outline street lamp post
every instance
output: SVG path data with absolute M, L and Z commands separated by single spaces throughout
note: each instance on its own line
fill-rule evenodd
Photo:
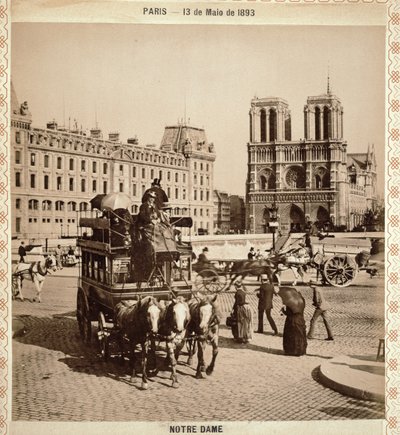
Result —
M 269 209 L 268 209 L 270 217 L 269 226 L 271 230 L 273 238 L 273 242 L 272 249 L 275 254 L 275 247 L 276 247 L 275 243 L 275 239 L 276 229 L 279 225 L 277 220 L 278 216 L 277 211 L 278 213 L 278 206 L 277 208 L 275 201 Z

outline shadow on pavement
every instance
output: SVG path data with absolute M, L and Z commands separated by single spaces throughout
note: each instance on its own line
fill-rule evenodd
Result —
M 23 335 L 15 337 L 14 341 L 24 344 L 41 347 L 53 351 L 61 352 L 66 356 L 57 360 L 65 364 L 72 370 L 98 377 L 106 377 L 134 386 L 140 390 L 141 378 L 137 376 L 134 383 L 130 382 L 130 375 L 129 362 L 126 357 L 122 365 L 118 346 L 116 342 L 110 342 L 110 351 L 111 355 L 108 362 L 101 358 L 97 344 L 96 335 L 97 328 L 92 325 L 92 343 L 88 345 L 83 343 L 80 337 L 77 321 L 69 316 L 75 316 L 75 311 L 63 314 L 58 314 L 51 317 L 38 317 L 27 315 L 16 316 L 18 320 L 23 323 L 24 327 L 27 332 Z M 158 345 L 156 355 L 159 372 L 156 377 L 149 377 L 149 382 L 153 382 L 170 387 L 171 385 L 169 368 L 165 364 L 165 350 Z M 184 349 L 181 353 L 177 368 L 177 375 L 195 377 L 195 368 L 186 364 L 187 353 Z M 140 374 L 140 356 L 138 354 L 136 370 Z M 123 352 L 128 355 L 126 345 Z

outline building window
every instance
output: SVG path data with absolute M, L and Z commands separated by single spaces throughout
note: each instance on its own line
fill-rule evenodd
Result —
M 46 175 L 44 177 L 44 189 L 47 189 L 45 190 L 49 189 L 49 177 L 50 176 Z
M 35 174 L 31 174 L 30 177 L 30 186 L 31 188 L 35 188 L 36 182 L 36 178 Z
M 49 155 L 44 155 L 44 167 L 47 168 L 49 167 Z
M 57 177 L 57 190 L 60 190 L 58 191 L 62 190 L 62 177 L 58 176 L 60 177 Z
M 87 161 L 83 160 L 81 162 L 81 171 L 85 172 L 86 170 L 86 162 Z
M 62 159 L 63 158 L 59 157 L 57 159 L 57 169 L 62 169 Z
M 15 183 L 16 187 L 21 187 L 21 174 L 20 172 L 16 172 L 15 175 L 16 179 L 15 177 Z
M 50 211 L 51 209 L 52 204 L 51 201 L 47 200 L 44 200 L 42 203 L 42 210 L 45 211 Z
M 80 211 L 87 211 L 88 207 L 88 204 L 86 202 L 82 202 L 81 204 L 80 202 Z
M 182 192 L 182 199 L 185 200 L 186 200 L 186 189 L 183 189 Z
M 136 168 L 134 165 L 132 168 L 132 176 L 135 177 L 136 177 Z
M 124 174 L 124 166 L 123 165 L 119 165 L 119 171 L 121 176 L 125 175 Z
M 38 210 L 39 205 L 39 201 L 34 199 L 30 199 L 32 200 L 29 200 L 28 205 L 28 209 L 31 210 Z
M 142 168 L 142 178 L 145 178 L 146 174 L 145 173 L 145 168 Z
M 123 183 L 119 183 L 119 191 L 122 192 L 123 192 Z
M 171 174 L 169 170 L 167 173 L 167 179 L 169 182 L 171 178 Z
M 200 200 L 203 201 L 203 192 L 201 189 L 200 194 Z
M 196 202 L 197 198 L 197 190 L 194 190 L 194 199 Z
M 187 182 L 186 181 L 186 175 L 184 172 L 182 175 L 183 183 Z
M 201 174 L 200 179 L 200 185 L 203 185 L 203 177 Z
M 19 143 L 17 144 L 21 143 L 21 136 L 19 131 L 17 131 L 15 135 L 16 143 Z
M 67 205 L 68 211 L 76 211 L 76 206 L 77 206 L 76 202 L 72 201 L 69 201 Z
M 86 181 L 87 180 L 83 179 L 81 181 L 81 192 L 85 192 L 86 190 Z
M 21 207 L 21 199 L 17 198 L 15 202 L 15 205 L 16 209 L 20 209 Z
M 137 186 L 138 185 L 134 184 L 132 186 L 132 195 L 135 196 L 137 195 Z
M 151 169 L 150 174 L 150 178 L 153 179 L 154 179 L 154 169 Z
M 177 188 L 175 188 L 175 199 L 178 199 L 179 195 L 179 189 Z
M 18 149 L 15 153 L 15 162 L 16 164 L 20 164 L 21 162 L 21 153 Z
M 22 218 L 18 217 L 16 219 L 16 232 L 19 233 L 21 232 L 21 219 Z
M 106 194 L 107 192 L 107 181 L 103 181 L 103 193 Z
M 74 159 L 71 158 L 69 161 L 69 170 L 74 170 Z
M 179 179 L 179 174 L 177 173 L 175 173 L 175 182 L 178 183 Z
M 73 191 L 74 189 L 74 178 L 70 177 L 69 180 L 69 191 Z
M 97 162 L 93 161 L 92 164 L 92 172 L 95 173 L 97 172 Z
M 209 191 L 207 191 L 206 194 L 206 201 L 209 201 Z
M 92 180 L 92 191 L 94 194 L 97 190 L 97 182 L 96 180 Z
M 194 169 L 197 170 L 197 162 L 194 162 Z
M 55 206 L 55 210 L 58 211 L 64 211 L 64 202 L 62 201 L 56 201 Z
M 195 207 L 194 212 L 194 216 L 197 216 L 197 210 Z
M 200 212 L 200 216 L 203 216 L 203 209 L 202 208 L 198 211 Z
M 103 166 L 103 174 L 107 174 L 108 170 L 108 166 L 107 163 L 104 163 Z
M 171 195 L 171 192 L 170 187 L 167 187 L 167 193 L 168 199 Z

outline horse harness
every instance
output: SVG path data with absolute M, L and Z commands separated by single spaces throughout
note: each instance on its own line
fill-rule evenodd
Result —
M 32 281 L 34 280 L 34 274 L 38 274 L 44 277 L 48 274 L 48 270 L 46 266 L 44 271 L 39 263 L 41 262 L 33 262 L 35 263 L 31 263 L 28 269 L 21 270 L 16 272 L 13 274 L 15 277 L 19 277 L 23 278 L 23 275 L 29 273 L 30 276 Z M 36 270 L 34 270 L 34 269 L 36 265 Z

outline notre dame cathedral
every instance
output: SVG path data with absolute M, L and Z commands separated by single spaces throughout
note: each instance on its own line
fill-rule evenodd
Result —
M 255 98 L 251 101 L 250 118 L 250 141 L 248 145 L 248 171 L 246 185 L 246 226 L 248 231 L 257 233 L 268 232 L 270 214 L 268 209 L 275 205 L 280 230 L 284 233 L 291 231 L 303 231 L 308 222 L 317 223 L 350 230 L 362 222 L 365 212 L 376 207 L 376 185 L 377 179 L 374 147 L 369 147 L 366 153 L 351 154 L 347 152 L 347 144 L 343 137 L 343 107 L 339 98 L 330 92 L 328 83 L 327 94 L 308 97 L 304 109 L 304 139 L 292 142 L 291 131 L 291 115 L 288 104 L 284 99 L 278 97 L 268 98 Z

